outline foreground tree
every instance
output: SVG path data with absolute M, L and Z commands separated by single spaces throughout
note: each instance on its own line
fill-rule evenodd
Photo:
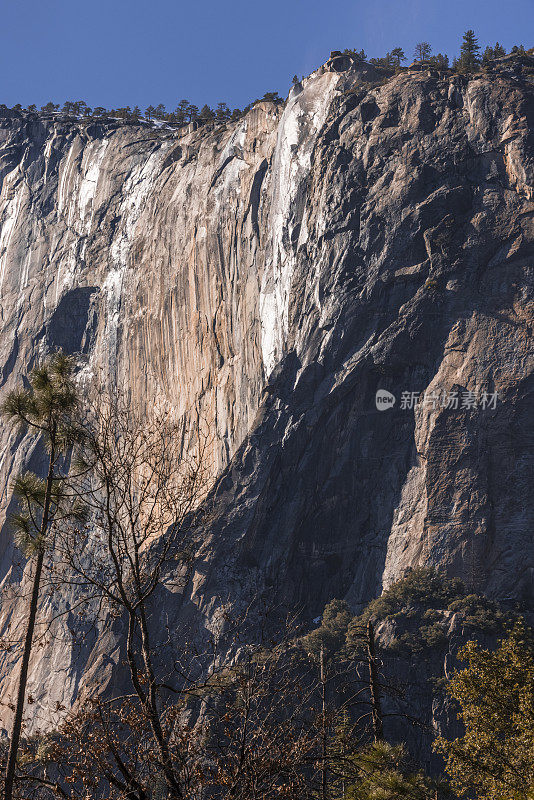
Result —
M 154 414 L 151 421 L 139 415 L 125 402 L 101 398 L 80 433 L 75 476 L 68 486 L 85 504 L 89 515 L 86 531 L 65 524 L 56 537 L 56 584 L 59 591 L 75 586 L 78 603 L 96 604 L 96 623 L 114 618 L 129 675 L 120 697 L 96 697 L 68 719 L 46 747 L 46 757 L 53 765 L 54 783 L 43 776 L 42 748 L 26 747 L 26 784 L 39 786 L 57 797 L 84 798 L 89 795 L 127 800 L 197 797 L 205 790 L 212 795 L 239 798 L 308 797 L 305 774 L 316 772 L 320 728 L 316 724 L 318 692 L 315 670 L 301 651 L 291 646 L 289 635 L 283 644 L 249 647 L 244 619 L 233 620 L 221 609 L 221 635 L 215 632 L 208 642 L 198 640 L 198 624 L 194 624 L 195 638 L 188 644 L 184 629 L 178 644 L 169 630 L 167 641 L 162 641 L 160 599 L 165 591 L 183 593 L 197 566 L 198 507 L 207 489 L 207 460 L 212 442 L 199 421 L 187 431 L 163 414 Z M 227 652 L 239 653 L 239 659 L 225 659 Z
M 240 658 L 223 660 L 214 651 L 211 655 L 213 666 L 202 675 L 194 675 L 190 666 L 200 658 L 198 647 L 182 641 L 180 666 L 185 679 L 167 703 L 160 694 L 160 713 L 171 765 L 179 784 L 173 789 L 169 788 L 158 746 L 152 732 L 148 716 L 134 691 L 112 699 L 94 698 L 69 717 L 59 730 L 37 742 L 29 742 L 25 750 L 24 799 L 36 796 L 78 800 L 85 800 L 89 797 L 105 797 L 109 800 L 148 800 L 162 797 L 251 799 L 275 800 L 285 797 L 295 800 L 309 800 L 320 786 L 321 721 L 320 702 L 315 666 L 289 638 L 268 645 L 242 645 L 244 618 L 229 626 L 225 644 L 240 648 Z
M 23 472 L 15 479 L 14 492 L 19 504 L 19 510 L 12 518 L 16 544 L 33 566 L 32 586 L 18 684 L 5 777 L 4 800 L 12 799 L 22 727 L 28 674 L 38 610 L 41 581 L 45 557 L 54 527 L 59 520 L 68 516 L 81 517 L 81 510 L 74 504 L 66 512 L 63 489 L 65 477 L 61 468 L 63 460 L 73 441 L 73 420 L 78 408 L 78 399 L 73 380 L 74 361 L 59 352 L 29 375 L 30 389 L 10 392 L 0 407 L 2 415 L 23 433 L 32 433 L 38 436 L 46 448 L 48 456 L 47 474 L 44 479 L 31 472 Z
M 435 788 L 427 777 L 413 765 L 403 745 L 393 746 L 384 742 L 375 742 L 374 744 L 361 748 L 347 759 L 345 765 L 344 785 L 346 788 L 342 795 L 346 800 L 397 800 L 402 797 L 408 800 L 426 800 L 435 794 Z
M 101 715 L 101 730 L 108 731 L 106 754 L 111 760 L 104 774 L 108 783 L 121 782 L 130 790 L 139 779 L 113 744 L 115 734 L 124 726 L 139 732 L 139 738 L 147 752 L 153 753 L 169 797 L 179 798 L 189 778 L 187 759 L 177 740 L 172 738 L 174 716 L 165 695 L 184 692 L 184 665 L 173 657 L 172 642 L 168 643 L 164 658 L 155 646 L 151 626 L 157 607 L 157 597 L 168 574 L 172 570 L 174 591 L 184 587 L 190 576 L 196 544 L 186 522 L 205 494 L 210 437 L 203 434 L 200 420 L 189 433 L 179 424 L 175 424 L 163 413 L 154 415 L 151 421 L 140 415 L 126 402 L 103 397 L 95 406 L 83 428 L 75 461 L 78 478 L 70 483 L 71 491 L 85 504 L 89 522 L 82 534 L 75 526 L 64 526 L 57 538 L 57 589 L 75 585 L 79 600 L 97 601 L 101 621 L 110 616 L 122 619 L 125 625 L 125 653 L 133 693 L 122 708 L 111 703 Z M 141 800 L 144 796 L 141 791 L 136 796 Z
M 320 686 L 318 682 L 316 666 L 305 653 L 286 640 L 267 649 L 250 647 L 228 671 L 228 680 L 219 698 L 215 713 L 211 714 L 209 734 L 206 738 L 206 761 L 213 766 L 207 771 L 205 785 L 219 796 L 243 800 L 284 797 L 308 800 L 311 787 L 320 788 L 322 771 L 322 735 L 323 729 Z
M 460 704 L 460 717 L 465 726 L 465 734 L 453 741 L 437 739 L 436 749 L 447 757 L 447 770 L 452 780 L 452 787 L 461 795 L 474 795 L 492 800 L 531 800 L 534 794 L 534 645 L 522 624 L 518 624 L 507 638 L 502 639 L 495 652 L 484 649 L 474 642 L 469 642 L 458 655 L 467 662 L 467 667 L 454 675 L 449 685 L 449 693 Z

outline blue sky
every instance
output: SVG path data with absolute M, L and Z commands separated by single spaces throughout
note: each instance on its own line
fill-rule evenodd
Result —
M 164 103 L 171 110 L 183 97 L 198 105 L 222 102 L 241 107 L 267 91 L 278 91 L 285 97 L 293 75 L 306 75 L 327 59 L 331 49 L 364 48 L 369 55 L 381 55 L 398 45 L 411 57 L 415 43 L 427 39 L 435 50 L 455 55 L 463 30 L 474 27 L 482 45 L 499 39 L 508 49 L 516 43 L 534 46 L 534 0 L 314 0 L 219 1 L 136 0 L 2 0 L 0 34 L 0 102 L 8 105 L 83 100 L 92 106 L 116 107 Z

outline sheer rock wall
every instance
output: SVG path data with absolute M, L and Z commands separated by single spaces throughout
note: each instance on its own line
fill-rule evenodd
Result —
M 356 611 L 412 565 L 432 563 L 496 597 L 534 600 L 533 500 L 534 100 L 533 65 L 505 61 L 490 74 L 465 77 L 429 72 L 403 72 L 386 82 L 369 66 L 335 58 L 292 89 L 285 107 L 261 102 L 238 123 L 186 133 L 163 128 L 0 111 L 0 390 L 10 389 L 53 346 L 80 355 L 80 385 L 88 390 L 91 375 L 130 392 L 137 405 L 147 410 L 162 402 L 185 419 L 197 405 L 217 436 L 213 459 L 215 518 L 203 541 L 202 563 L 185 597 L 164 596 L 161 617 L 178 632 L 195 614 L 209 628 L 221 600 L 230 597 L 237 607 L 264 595 L 313 619 L 332 596 L 345 597 Z M 56 723 L 86 685 L 114 686 L 118 679 L 118 640 L 111 625 L 76 652 L 65 627 L 43 640 L 30 676 L 36 701 L 28 712 L 29 729 Z M 6 587 L 0 636 L 11 636 L 24 622 L 18 590 L 25 582 L 5 529 L 0 538 L 0 575 Z M 0 430 L 0 524 L 10 506 L 10 476 L 23 464 L 38 464 L 39 454 L 32 439 L 19 440 L 4 426 Z M 0 655 L 1 701 L 9 700 L 12 653 Z M 397 397 L 394 407 L 377 411 L 374 395 L 382 388 Z M 408 409 L 402 393 L 426 394 L 427 402 Z M 45 616 L 54 617 L 57 600 L 44 599 Z

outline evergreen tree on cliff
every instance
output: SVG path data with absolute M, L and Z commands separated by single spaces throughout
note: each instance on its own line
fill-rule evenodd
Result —
M 40 587 L 45 557 L 50 541 L 52 529 L 59 518 L 74 517 L 82 513 L 73 506 L 65 513 L 64 482 L 61 468 L 64 457 L 72 444 L 74 432 L 72 421 L 79 403 L 73 380 L 73 361 L 61 353 L 56 353 L 46 363 L 30 372 L 29 388 L 9 393 L 0 408 L 5 419 L 22 432 L 38 435 L 47 449 L 47 475 L 44 479 L 31 472 L 21 472 L 14 482 L 14 494 L 18 501 L 19 509 L 11 518 L 16 544 L 33 566 L 32 584 L 10 742 L 5 775 L 4 800 L 12 800 L 21 735 L 28 674 L 38 610 Z
M 464 72 L 473 72 L 480 64 L 480 46 L 473 30 L 469 29 L 464 34 L 460 52 L 460 56 L 458 64 L 459 71 Z
M 403 49 L 400 47 L 396 47 L 391 51 L 390 56 L 395 67 L 400 67 L 402 62 L 406 61 L 406 56 Z
M 178 124 L 183 124 L 187 121 L 188 117 L 189 101 L 183 98 L 178 104 L 174 112 L 176 120 Z
M 427 42 L 420 42 L 415 46 L 414 56 L 416 61 L 423 62 L 429 59 L 432 51 L 431 45 Z
M 216 118 L 218 122 L 225 122 L 230 119 L 231 113 L 226 103 L 220 102 L 217 107 L 216 112 Z
M 199 110 L 197 106 L 193 104 L 189 104 L 187 112 L 188 114 L 189 122 L 192 122 L 198 119 L 199 115 Z
M 215 114 L 211 108 L 206 104 L 201 109 L 199 117 L 202 122 L 209 122 L 215 118 Z
M 488 45 L 485 49 L 482 58 L 482 66 L 486 65 L 493 60 L 499 58 L 506 56 L 506 51 L 504 47 L 497 41 L 494 47 Z

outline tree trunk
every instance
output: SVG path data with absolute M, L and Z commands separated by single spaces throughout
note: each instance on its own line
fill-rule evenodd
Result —
M 163 730 L 157 704 L 156 691 L 156 679 L 152 663 L 152 659 L 148 628 L 145 612 L 144 601 L 142 601 L 139 610 L 139 620 L 141 635 L 143 661 L 148 682 L 148 694 L 145 705 L 149 715 L 149 721 L 160 753 L 164 774 L 173 797 L 183 798 L 182 789 L 176 775 Z
M 327 732 L 326 709 L 326 681 L 325 660 L 324 647 L 321 645 L 320 658 L 320 673 L 322 708 L 322 758 L 321 781 L 321 800 L 327 800 L 328 796 L 327 775 Z
M 39 532 L 41 540 L 37 557 L 30 604 L 27 628 L 26 632 L 17 693 L 15 712 L 10 740 L 10 744 L 6 768 L 5 779 L 4 800 L 12 800 L 18 751 L 20 742 L 29 665 L 38 606 L 40 583 L 44 560 L 44 547 L 42 541 L 48 529 L 54 470 L 55 453 L 54 442 L 52 442 L 41 527 Z
M 383 740 L 383 725 L 378 674 L 376 663 L 374 633 L 374 628 L 371 620 L 369 620 L 367 630 L 368 659 L 369 663 L 369 675 L 372 715 L 373 735 L 375 743 Z

